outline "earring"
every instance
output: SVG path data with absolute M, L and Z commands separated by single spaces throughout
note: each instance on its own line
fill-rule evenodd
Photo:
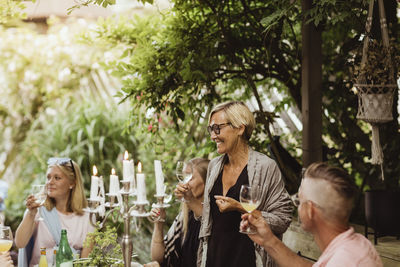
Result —
M 71 186 L 68 188 L 72 189 L 74 187 Z

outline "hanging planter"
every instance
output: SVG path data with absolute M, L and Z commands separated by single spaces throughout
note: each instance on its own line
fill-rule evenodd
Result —
M 382 179 L 384 179 L 383 170 L 383 154 L 379 138 L 379 124 L 388 122 L 393 120 L 392 110 L 393 106 L 393 96 L 398 87 L 395 81 L 394 67 L 392 59 L 393 49 L 390 45 L 389 40 L 384 7 L 383 0 L 378 0 L 382 39 L 382 43 L 371 38 L 371 30 L 373 9 L 375 0 L 371 0 L 369 6 L 368 18 L 366 24 L 366 33 L 364 38 L 362 58 L 360 67 L 355 67 L 356 79 L 355 88 L 356 86 L 358 97 L 358 109 L 357 118 L 369 123 L 372 125 L 372 136 L 371 159 L 371 163 L 381 165 L 382 175 Z

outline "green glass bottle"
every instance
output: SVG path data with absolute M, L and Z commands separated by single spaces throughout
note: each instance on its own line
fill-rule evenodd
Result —
M 68 242 L 66 229 L 62 229 L 61 232 L 61 237 L 58 250 L 56 256 L 56 266 L 59 267 L 72 267 L 73 265 L 73 254 Z

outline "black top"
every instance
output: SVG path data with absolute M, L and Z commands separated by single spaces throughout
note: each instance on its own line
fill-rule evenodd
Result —
M 183 231 L 183 225 L 178 238 L 174 242 L 175 250 L 169 257 L 165 258 L 161 266 L 176 267 L 197 267 L 197 253 L 199 245 L 199 234 L 201 222 L 194 219 L 193 211 L 189 211 L 188 227 L 186 235 L 182 245 Z
M 254 245 L 247 235 L 239 232 L 239 228 L 241 220 L 241 213 L 237 211 L 233 211 L 221 213 L 218 208 L 214 196 L 223 194 L 222 177 L 222 171 L 218 177 L 210 193 L 210 209 L 212 221 L 212 229 L 207 251 L 207 267 L 244 267 L 242 266 L 251 267 L 256 266 L 255 251 Z M 237 180 L 235 185 L 230 188 L 225 196 L 239 200 L 241 185 L 250 183 L 248 180 L 247 165 L 242 171 Z

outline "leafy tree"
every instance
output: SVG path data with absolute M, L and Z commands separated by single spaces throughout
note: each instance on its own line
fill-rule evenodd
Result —
M 255 111 L 258 123 L 257 134 L 251 143 L 258 149 L 266 152 L 266 139 L 272 140 L 269 126 L 274 117 L 262 105 L 263 95 L 274 87 L 288 95 L 288 102 L 301 108 L 301 23 L 303 19 L 318 26 L 322 30 L 323 44 L 323 122 L 324 158 L 349 169 L 364 190 L 367 184 L 376 188 L 380 170 L 369 163 L 370 147 L 369 130 L 364 123 L 356 120 L 357 98 L 350 90 L 353 83 L 352 74 L 354 65 L 353 58 L 360 51 L 361 43 L 360 38 L 364 30 L 368 1 L 363 0 L 341 1 L 333 0 L 315 1 L 312 9 L 304 14 L 297 1 L 258 1 L 254 0 L 228 1 L 203 1 L 175 0 L 170 12 L 151 18 L 123 20 L 113 23 L 109 20 L 101 22 L 96 33 L 99 39 L 125 46 L 125 52 L 119 61 L 112 62 L 109 66 L 116 74 L 123 78 L 123 87 L 119 96 L 125 99 L 140 97 L 141 101 L 132 103 L 132 111 L 142 105 L 160 114 L 164 113 L 172 119 L 177 130 L 183 130 L 185 134 L 192 123 L 204 122 L 210 109 L 215 103 L 230 99 L 255 100 L 258 105 Z M 385 157 L 386 187 L 399 187 L 400 169 L 397 165 L 398 137 L 398 122 L 395 120 L 382 128 Z M 392 34 L 396 35 L 397 23 L 395 10 L 396 1 L 386 1 L 386 11 Z M 288 181 L 289 189 L 292 193 L 299 181 L 286 172 L 283 161 L 281 166 Z M 191 138 L 201 143 L 203 136 L 195 132 Z

